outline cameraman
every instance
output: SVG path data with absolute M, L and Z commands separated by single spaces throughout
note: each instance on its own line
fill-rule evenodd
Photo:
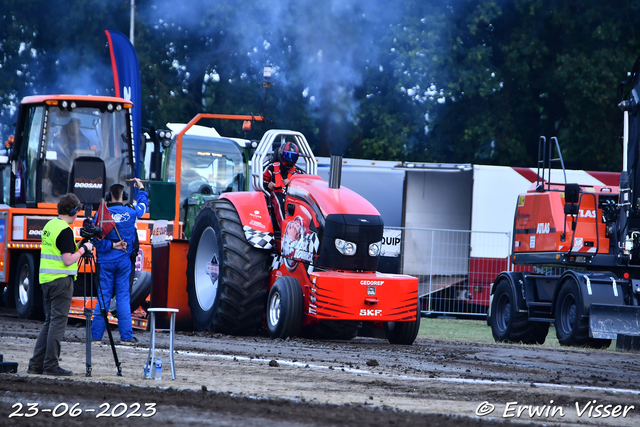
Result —
M 106 328 L 104 318 L 99 315 L 101 307 L 109 307 L 115 291 L 118 326 L 121 344 L 140 342 L 133 335 L 131 317 L 129 279 L 132 267 L 130 258 L 137 233 L 136 221 L 145 214 L 148 204 L 148 196 L 142 183 L 138 178 L 134 178 L 135 184 L 139 190 L 136 203 L 132 206 L 123 204 L 128 195 L 127 195 L 122 184 L 117 183 L 110 186 L 110 203 L 107 196 L 107 207 L 113 218 L 115 226 L 103 239 L 96 242 L 95 246 L 97 250 L 97 262 L 100 266 L 100 288 L 97 296 L 98 302 L 95 308 L 92 327 L 92 340 L 101 340 Z
M 89 241 L 78 249 L 76 244 L 73 230 L 70 226 L 76 218 L 80 207 L 79 199 L 73 194 L 63 195 L 57 205 L 58 217 L 47 222 L 42 231 L 42 243 L 39 273 L 39 281 L 42 287 L 44 298 L 45 320 L 37 339 L 33 355 L 29 362 L 27 374 L 42 374 L 60 376 L 71 376 L 73 372 L 59 367 L 59 360 L 61 345 L 61 341 L 64 336 L 73 294 L 74 279 L 77 274 L 77 263 L 84 253 L 92 251 L 93 246 Z

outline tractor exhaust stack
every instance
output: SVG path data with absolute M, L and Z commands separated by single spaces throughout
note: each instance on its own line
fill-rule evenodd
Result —
M 329 188 L 336 189 L 340 188 L 341 182 L 342 160 L 342 156 L 338 155 L 334 155 L 332 154 L 330 158 L 329 184 Z

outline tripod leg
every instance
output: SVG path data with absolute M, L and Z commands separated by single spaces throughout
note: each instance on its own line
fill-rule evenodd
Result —
M 110 342 L 115 363 L 117 370 L 117 376 L 122 376 L 121 364 L 119 362 L 112 333 L 109 325 L 107 312 L 106 308 L 101 307 L 101 311 L 106 324 L 106 328 Z
M 91 329 L 91 319 L 93 310 L 85 306 L 85 310 L 86 326 L 85 325 L 86 331 L 86 377 L 91 377 L 92 372 L 91 353 L 91 344 L 92 340 Z
M 101 309 L 101 314 L 104 320 L 106 329 L 109 339 L 112 351 L 114 357 L 114 361 L 117 369 L 117 376 L 122 376 L 122 371 L 120 362 L 119 362 L 112 333 L 111 330 L 108 317 L 106 304 L 104 298 L 101 286 L 98 286 Z M 93 261 L 93 257 L 91 254 L 91 258 Z
M 86 337 L 86 377 L 92 377 L 91 346 L 92 337 L 91 333 L 91 329 L 93 309 L 87 307 L 86 303 L 87 299 L 87 266 L 89 267 L 90 275 L 91 297 L 93 294 L 92 290 L 93 282 L 93 273 L 91 264 L 88 259 L 84 259 L 85 271 L 83 281 L 83 297 L 85 321 Z M 92 297 L 90 300 L 90 304 L 92 304 Z

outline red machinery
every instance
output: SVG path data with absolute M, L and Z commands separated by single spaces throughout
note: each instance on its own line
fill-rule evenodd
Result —
M 639 78 L 637 61 L 628 83 L 633 85 L 632 92 L 619 105 L 624 112 L 624 162 L 619 186 L 590 186 L 561 182 L 562 175 L 551 176 L 551 161 L 560 161 L 564 173 L 564 167 L 557 140 L 553 137 L 550 144 L 542 137 L 539 146 L 538 181 L 527 193 L 519 196 L 514 221 L 512 260 L 514 264 L 531 267 L 535 272 L 501 272 L 492 285 L 488 321 L 496 341 L 543 343 L 553 322 L 560 345 L 608 347 L 613 339 L 618 339 L 618 348 L 639 347 L 640 324 L 640 201 L 635 191 L 639 184 L 638 159 L 640 153 Z M 557 159 L 551 159 L 554 149 L 559 154 Z
M 335 157 L 330 183 L 323 181 L 316 175 L 316 161 L 304 136 L 296 131 L 270 130 L 264 135 L 253 156 L 251 179 L 254 192 L 224 194 L 217 200 L 207 203 L 195 220 L 187 258 L 187 277 L 190 311 L 196 327 L 231 334 L 248 334 L 256 332 L 265 319 L 271 338 L 284 338 L 301 334 L 326 338 L 353 339 L 364 320 L 383 329 L 390 343 L 412 344 L 418 334 L 420 318 L 417 304 L 418 279 L 410 276 L 376 273 L 384 224 L 377 210 L 362 197 L 340 185 L 339 169 L 341 158 Z M 262 181 L 264 169 L 278 147 L 288 141 L 295 142 L 300 149 L 303 174 L 293 175 L 284 200 L 285 218 L 279 228 L 273 219 L 273 210 Z

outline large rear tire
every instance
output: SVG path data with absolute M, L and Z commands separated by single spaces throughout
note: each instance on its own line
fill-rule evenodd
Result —
M 26 252 L 20 255 L 16 267 L 14 285 L 14 298 L 16 310 L 20 319 L 36 319 L 40 320 L 44 319 L 44 310 L 42 289 L 39 283 L 39 260 L 32 253 Z
M 208 330 L 233 335 L 248 335 L 256 333 L 261 325 L 266 306 L 269 251 L 256 248 L 247 242 L 238 214 L 231 202 L 222 199 L 208 202 L 203 206 L 194 223 L 187 256 L 187 282 L 188 302 L 195 327 L 200 330 Z
M 611 344 L 611 340 L 590 338 L 589 333 L 589 318 L 584 316 L 584 305 L 581 298 L 576 280 L 572 278 L 570 278 L 564 282 L 557 296 L 555 308 L 555 325 L 557 338 L 560 344 L 566 346 L 576 346 L 600 348 L 606 348 Z
M 289 337 L 297 336 L 300 334 L 303 318 L 303 312 L 304 306 L 302 290 L 297 279 L 287 276 L 283 276 L 278 278 L 272 287 L 269 293 L 267 308 L 267 322 L 269 333 L 272 339 L 278 338 L 285 339 Z
M 420 327 L 421 312 L 417 310 L 416 321 L 400 322 L 384 322 L 384 331 L 386 337 L 390 344 L 407 345 L 412 345 L 418 334 Z
M 492 333 L 496 342 L 524 343 L 525 344 L 543 344 L 548 333 L 549 324 L 544 322 L 531 322 L 528 317 L 528 313 L 520 313 L 517 308 L 517 302 L 511 286 L 507 280 L 502 278 L 498 283 L 493 297 L 491 311 L 492 315 L 491 320 Z

